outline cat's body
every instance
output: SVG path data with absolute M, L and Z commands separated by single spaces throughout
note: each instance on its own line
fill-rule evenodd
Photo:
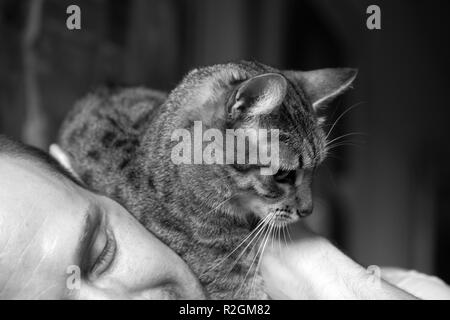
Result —
M 234 294 L 242 283 L 242 271 L 246 272 L 251 263 L 250 258 L 244 259 L 229 274 L 226 261 L 221 268 L 213 268 L 247 236 L 251 226 L 244 224 L 237 226 L 235 219 L 215 217 L 208 220 L 208 214 L 201 215 L 213 209 L 201 204 L 191 190 L 186 190 L 179 183 L 176 167 L 163 154 L 152 161 L 147 162 L 141 147 L 146 130 L 156 136 L 155 140 L 163 139 L 164 129 L 153 121 L 166 97 L 163 93 L 142 88 L 140 89 L 126 89 L 115 92 L 103 91 L 91 94 L 79 102 L 67 119 L 61 135 L 60 144 L 71 157 L 73 168 L 79 176 L 87 185 L 116 199 L 132 212 L 140 222 L 184 259 L 198 276 L 206 272 L 201 278 L 202 285 L 209 283 L 214 290 L 206 290 L 209 295 L 217 299 L 234 298 Z M 244 298 L 250 296 L 249 288 L 243 287 L 241 293 Z M 159 148 L 152 148 L 152 153 Z M 237 272 L 237 279 L 232 279 Z M 173 185 L 179 186 L 172 190 Z M 211 267 L 213 272 L 207 272 Z
M 315 88 L 299 85 L 291 74 L 278 75 L 279 71 L 260 64 L 242 62 L 233 64 L 219 65 L 196 70 L 187 75 L 181 84 L 167 96 L 162 93 L 145 89 L 130 89 L 92 94 L 79 102 L 62 127 L 59 142 L 64 151 L 68 153 L 74 170 L 87 185 L 119 201 L 149 230 L 181 256 L 200 279 L 209 297 L 216 299 L 249 298 L 266 299 L 261 280 L 255 271 L 254 253 L 240 255 L 241 250 L 229 255 L 248 236 L 255 226 L 255 219 L 263 219 L 268 212 L 283 211 L 285 215 L 297 216 L 311 209 L 310 182 L 310 173 L 324 157 L 326 152 L 325 138 L 312 107 L 314 101 L 331 98 L 342 86 L 344 79 L 327 91 L 328 97 L 323 94 L 313 98 Z M 243 125 L 250 117 L 230 118 L 227 111 L 234 107 L 233 99 L 250 92 L 252 99 L 245 100 L 261 127 L 279 128 L 284 132 L 290 132 L 290 136 L 282 139 L 281 157 L 292 157 L 281 166 L 287 166 L 295 172 L 302 171 L 302 181 L 294 177 L 293 181 L 282 180 L 275 182 L 229 165 L 175 165 L 170 156 L 174 143 L 171 138 L 173 131 L 182 128 L 192 129 L 192 122 L 200 120 L 208 127 L 224 129 Z M 280 109 L 267 111 L 268 102 L 252 98 L 262 90 L 261 98 L 273 94 L 279 98 L 270 100 Z M 345 77 L 347 87 L 354 75 Z M 262 203 L 267 200 L 267 209 Z

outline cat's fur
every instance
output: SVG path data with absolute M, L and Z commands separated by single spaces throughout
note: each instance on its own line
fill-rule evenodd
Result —
M 308 214 L 312 209 L 310 186 L 312 171 L 326 156 L 326 139 L 316 114 L 317 108 L 345 90 L 354 79 L 356 72 L 352 69 L 325 69 L 314 72 L 283 72 L 255 62 L 239 62 L 202 68 L 191 71 L 169 95 L 146 89 L 128 89 L 112 92 L 107 90 L 91 94 L 79 102 L 67 118 L 60 132 L 59 144 L 68 154 L 75 171 L 87 185 L 118 200 L 146 227 L 181 256 L 199 277 L 208 295 L 215 299 L 248 298 L 265 298 L 260 279 L 253 280 L 254 270 L 249 270 L 254 255 L 243 255 L 231 271 L 230 267 L 240 250 L 226 261 L 222 261 L 253 230 L 255 219 L 262 219 L 270 212 L 281 212 L 295 220 L 299 215 Z M 265 177 L 248 167 L 241 168 L 231 165 L 175 165 L 171 160 L 171 151 L 175 143 L 171 139 L 172 131 L 181 128 L 192 129 L 192 123 L 200 119 L 205 126 L 221 129 L 251 126 L 280 129 L 280 152 L 282 168 L 292 170 L 295 178 L 278 183 L 271 177 Z M 238 96 L 245 97 L 238 102 Z M 300 171 L 302 179 L 297 178 Z

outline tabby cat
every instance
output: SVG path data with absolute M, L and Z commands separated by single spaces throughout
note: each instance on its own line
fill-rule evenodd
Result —
M 314 170 L 327 155 L 326 137 L 317 110 L 350 87 L 357 70 L 344 68 L 309 71 L 280 71 L 260 63 L 243 61 L 205 67 L 191 71 L 169 95 L 159 92 L 142 88 L 100 91 L 90 94 L 78 103 L 64 122 L 59 137 L 59 144 L 68 155 L 74 170 L 85 184 L 121 202 L 142 224 L 183 258 L 200 279 L 208 296 L 213 299 L 267 299 L 262 287 L 262 281 L 257 273 L 257 259 L 255 255 L 270 226 L 282 226 L 312 213 L 311 183 Z M 192 131 L 194 121 L 202 121 L 203 127 L 220 129 L 253 127 L 279 130 L 280 168 L 276 174 L 269 176 L 261 175 L 257 165 L 220 164 L 174 164 L 170 156 L 175 143 L 171 138 L 175 129 L 184 128 Z

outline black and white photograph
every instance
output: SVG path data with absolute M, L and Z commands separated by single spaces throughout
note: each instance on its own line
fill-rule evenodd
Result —
M 374 0 L 0 0 L 0 300 L 185 300 L 170 310 L 178 319 L 241 315 L 264 317 L 278 314 L 270 305 L 277 300 L 450 300 L 450 40 L 449 1 Z M 301 301 L 290 305 L 301 309 Z

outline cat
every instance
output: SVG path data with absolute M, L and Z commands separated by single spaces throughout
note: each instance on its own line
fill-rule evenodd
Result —
M 313 208 L 311 186 L 314 170 L 327 156 L 327 141 L 318 110 L 352 85 L 358 71 L 348 68 L 333 68 L 310 71 L 281 71 L 257 62 L 241 61 L 193 69 L 170 94 L 143 88 L 107 90 L 92 93 L 77 103 L 65 120 L 59 134 L 59 144 L 68 155 L 74 170 L 85 184 L 119 201 L 149 230 L 181 256 L 199 278 L 210 299 L 267 299 L 262 280 L 257 271 L 259 249 L 267 239 L 269 226 L 282 227 L 310 214 Z M 171 159 L 171 151 L 176 143 L 171 137 L 174 130 L 181 128 L 192 130 L 194 121 L 201 121 L 204 128 L 216 128 L 220 130 L 252 127 L 279 130 L 280 169 L 273 175 L 261 175 L 257 165 L 239 164 L 175 164 Z

